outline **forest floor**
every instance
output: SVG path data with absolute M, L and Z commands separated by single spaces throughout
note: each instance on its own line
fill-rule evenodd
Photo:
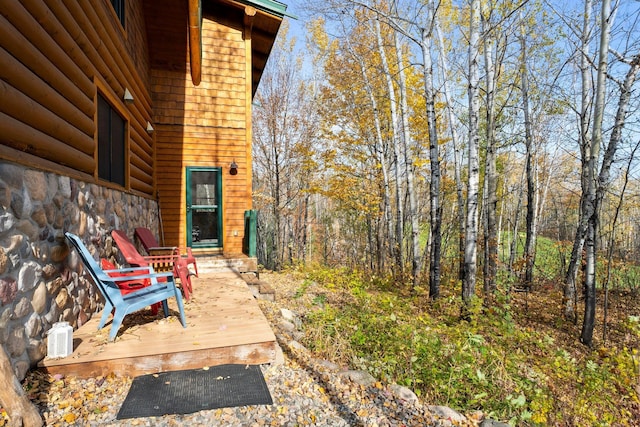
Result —
M 580 298 L 577 305 L 577 315 L 575 320 L 564 319 L 562 299 L 563 293 L 560 283 L 549 282 L 537 287 L 531 294 L 520 293 L 514 299 L 514 318 L 519 327 L 534 329 L 546 335 L 554 337 L 555 343 L 562 343 L 562 348 L 570 353 L 575 360 L 594 361 L 600 362 L 604 365 L 617 363 L 620 358 L 615 356 L 623 353 L 631 355 L 632 365 L 617 371 L 614 365 L 609 372 L 620 376 L 616 385 L 619 396 L 608 396 L 612 401 L 628 408 L 630 415 L 629 425 L 640 426 L 640 329 L 637 324 L 640 313 L 640 294 L 637 290 L 615 289 L 608 292 L 606 298 L 602 289 L 597 294 L 596 320 L 592 344 L 589 348 L 580 342 L 584 304 L 584 300 Z M 581 382 L 569 377 L 564 381 L 555 381 L 556 394 L 566 396 L 567 401 L 575 398 Z M 606 394 L 606 390 L 597 390 L 593 391 L 597 399 L 599 391 Z M 635 325 L 629 321 L 634 318 Z M 605 311 L 605 298 L 607 302 Z M 613 421 L 614 426 L 618 421 Z
M 577 316 L 575 321 L 569 321 L 563 318 L 562 289 L 557 283 L 548 283 L 538 287 L 530 293 L 517 293 L 514 298 L 514 316 L 519 325 L 543 329 L 546 333 L 554 335 L 558 342 L 570 343 L 573 350 L 578 354 L 590 354 L 594 348 L 602 350 L 603 347 L 638 348 L 638 336 L 633 336 L 626 326 L 630 316 L 640 316 L 640 295 L 639 291 L 619 290 L 609 291 L 607 309 L 606 336 L 605 327 L 604 292 L 597 292 L 596 325 L 594 331 L 592 348 L 582 345 L 579 340 L 584 306 L 584 301 L 580 299 L 577 306 Z
M 459 291 L 455 285 L 443 285 L 441 299 L 436 303 L 430 302 L 426 291 L 416 294 L 402 288 L 390 289 L 389 285 L 371 282 L 362 286 L 353 284 L 355 278 L 340 278 L 333 272 L 319 274 L 290 271 L 286 273 L 264 273 L 260 277 L 274 285 L 280 305 L 287 306 L 303 319 L 305 336 L 301 341 L 320 357 L 335 363 L 368 370 L 383 380 L 399 383 L 415 390 L 426 405 L 447 405 L 463 413 L 482 411 L 488 416 L 518 425 L 619 425 L 640 426 L 640 296 L 637 291 L 613 289 L 608 296 L 606 339 L 604 339 L 604 293 L 599 290 L 596 323 L 591 347 L 584 346 L 580 341 L 583 302 L 578 300 L 576 322 L 564 319 L 561 282 L 548 281 L 538 285 L 530 292 L 514 292 L 501 296 L 495 307 L 477 309 L 476 314 L 487 318 L 470 324 L 459 320 Z

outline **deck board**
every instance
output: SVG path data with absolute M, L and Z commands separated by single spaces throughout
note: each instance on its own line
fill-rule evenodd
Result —
M 74 332 L 74 352 L 66 358 L 54 359 L 45 358 L 37 367 L 52 374 L 72 375 L 83 378 L 110 374 L 133 376 L 164 371 L 198 368 L 228 363 L 260 364 L 273 362 L 276 354 L 276 341 L 275 336 L 246 283 L 236 273 L 228 272 L 202 275 L 198 278 L 192 277 L 194 293 L 190 301 L 185 304 L 186 330 L 180 323 L 174 301 L 169 301 L 170 317 L 152 316 L 148 309 L 126 316 L 114 342 L 107 342 L 111 321 L 101 330 L 97 331 L 100 315 L 96 313 L 91 320 Z

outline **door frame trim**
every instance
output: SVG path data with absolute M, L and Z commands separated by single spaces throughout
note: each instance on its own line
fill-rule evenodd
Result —
M 221 167 L 193 166 L 186 166 L 186 188 L 185 192 L 186 212 L 186 232 L 187 246 L 194 248 L 210 248 L 223 249 L 223 232 L 224 228 L 223 221 L 223 202 L 222 177 L 223 171 Z M 217 207 L 218 233 L 218 244 L 198 244 L 197 241 L 195 247 L 192 237 L 192 221 L 190 201 L 191 201 L 191 172 L 212 171 L 217 172 L 216 187 L 216 198 L 218 201 Z

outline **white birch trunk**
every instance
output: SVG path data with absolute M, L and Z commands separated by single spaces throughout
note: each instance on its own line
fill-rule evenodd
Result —
M 467 210 L 466 214 L 464 268 L 462 286 L 462 298 L 466 304 L 470 303 L 475 292 L 477 269 L 477 252 L 479 185 L 479 162 L 478 158 L 479 132 L 478 128 L 479 106 L 478 88 L 479 84 L 479 68 L 478 64 L 479 50 L 479 28 L 480 0 L 471 0 L 469 47 L 468 57 L 469 63 L 469 89 L 468 93 L 469 105 L 469 138 L 468 151 Z
M 485 38 L 484 43 L 484 53 L 486 80 L 486 146 L 487 144 L 485 163 L 485 209 L 486 217 L 484 223 L 486 227 L 484 235 L 484 267 L 483 290 L 486 299 L 490 299 L 495 291 L 496 285 L 498 250 L 496 219 L 497 195 L 495 123 L 495 94 L 496 80 L 495 65 L 493 59 L 492 41 Z M 483 34 L 487 33 L 483 29 Z
M 433 66 L 431 56 L 432 41 L 427 29 L 422 28 L 421 43 L 424 65 L 423 71 L 427 119 L 428 123 L 431 170 L 430 197 L 430 219 L 431 225 L 429 258 L 430 262 L 430 298 L 435 299 L 439 296 L 440 284 L 441 239 L 441 227 L 440 186 L 441 172 L 435 106 L 435 102 L 433 78 Z M 432 19 L 436 20 L 431 2 L 429 2 L 429 9 Z
M 601 33 L 597 72 L 592 143 L 588 164 L 588 191 L 586 199 L 586 210 L 585 214 L 589 218 L 585 242 L 586 250 L 586 260 L 584 284 L 584 296 L 585 300 L 583 324 L 580 339 L 583 344 L 591 346 L 595 324 L 596 298 L 596 276 L 598 219 L 597 204 L 597 189 L 596 172 L 603 135 L 602 126 L 603 122 L 606 86 L 606 76 L 608 65 L 608 56 L 610 33 L 613 17 L 611 10 L 611 0 L 603 0 L 601 12 Z
M 591 32 L 591 18 L 592 0 L 585 0 L 583 16 L 583 26 L 581 36 L 581 59 L 580 63 L 581 75 L 581 87 L 580 136 L 580 144 L 582 168 L 581 175 L 581 193 L 579 218 L 570 261 L 566 271 L 563 300 L 565 317 L 577 323 L 576 302 L 576 284 L 578 269 L 582 256 L 587 223 L 587 219 L 585 215 L 585 206 L 588 183 L 587 159 L 590 151 L 591 141 L 589 133 L 590 114 L 592 98 L 591 91 L 592 87 L 589 57 L 590 53 L 589 42 L 589 36 Z
M 401 158 L 398 127 L 398 111 L 394 85 L 384 47 L 379 20 L 374 20 L 375 26 L 377 46 L 380 55 L 384 73 L 388 88 L 391 113 L 391 120 L 393 139 L 393 148 L 395 168 L 395 180 L 396 190 L 395 194 L 396 208 L 396 229 L 394 247 L 394 251 L 396 258 L 396 267 L 401 276 L 403 275 L 404 267 L 403 244 L 404 214 L 402 194 L 404 193 L 402 185 L 402 179 L 400 171 L 400 158 Z
M 383 238 L 386 240 L 393 239 L 394 234 L 392 217 L 391 213 L 390 196 L 389 168 L 385 153 L 384 140 L 382 136 L 382 128 L 377 101 L 368 75 L 366 66 L 361 56 L 353 52 L 353 57 L 357 60 L 363 80 L 365 84 L 365 89 L 370 100 L 374 121 L 374 126 L 376 141 L 376 151 L 380 165 L 383 177 L 383 216 L 382 221 L 387 227 L 387 236 Z M 383 254 L 379 254 L 378 268 L 382 271 L 385 257 Z
M 443 38 L 438 19 L 434 15 L 434 29 L 437 35 L 438 44 L 440 52 L 439 58 L 442 71 L 442 89 L 446 106 L 446 113 L 448 118 L 450 135 L 452 141 L 454 165 L 454 178 L 456 186 L 457 214 L 459 234 L 458 234 L 459 258 L 460 259 L 458 277 L 462 278 L 464 263 L 465 235 L 465 212 L 464 189 L 461 172 L 462 164 L 462 156 L 457 131 L 458 121 L 455 114 L 449 84 L 450 79 L 448 63 L 446 58 Z
M 421 262 L 419 240 L 419 233 L 420 229 L 419 224 L 417 203 L 414 185 L 413 157 L 411 153 L 411 137 L 409 129 L 409 109 L 407 99 L 406 79 L 400 42 L 395 30 L 393 36 L 398 65 L 398 85 L 401 103 L 400 106 L 402 151 L 404 155 L 404 169 L 407 186 L 407 192 L 409 204 L 409 210 L 407 213 L 411 227 L 411 237 L 410 241 L 411 249 L 412 279 L 414 288 L 418 286 L 419 282 L 421 266 Z

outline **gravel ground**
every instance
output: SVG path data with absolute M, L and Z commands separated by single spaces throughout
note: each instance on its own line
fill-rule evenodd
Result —
M 300 301 L 293 301 L 296 284 L 280 283 L 276 277 L 270 283 L 276 291 L 277 299 L 275 303 L 261 301 L 260 305 L 271 323 L 283 351 L 280 361 L 261 367 L 273 400 L 273 405 L 228 408 L 197 412 L 193 414 L 120 420 L 116 420 L 117 413 L 127 394 L 132 379 L 112 376 L 82 380 L 74 378 L 54 378 L 36 371 L 30 373 L 23 384 L 31 400 L 36 404 L 48 426 L 80 425 L 85 426 L 341 426 L 478 426 L 483 416 L 479 413 L 463 417 L 456 413 L 433 407 L 412 399 L 395 386 L 373 381 L 364 384 L 352 380 L 347 373 L 332 363 L 316 359 L 292 337 L 292 330 L 284 328 L 280 310 Z

